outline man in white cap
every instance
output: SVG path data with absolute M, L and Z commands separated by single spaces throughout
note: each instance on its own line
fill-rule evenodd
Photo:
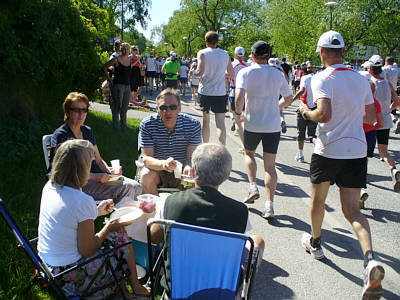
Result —
M 218 33 L 214 31 L 210 31 L 206 33 L 205 38 L 206 48 L 199 51 L 197 55 L 198 65 L 196 73 L 200 77 L 200 81 L 198 90 L 200 101 L 200 107 L 203 112 L 202 135 L 204 143 L 208 142 L 210 137 L 210 109 L 215 115 L 215 121 L 217 129 L 218 141 L 225 146 L 226 140 L 225 113 L 226 113 L 227 101 L 226 73 L 229 79 L 235 76 L 229 55 L 225 50 L 218 48 Z
M 393 65 L 395 64 L 393 56 L 387 56 L 385 60 L 385 65 L 382 69 L 383 77 L 389 81 L 393 87 L 394 91 L 397 92 L 397 83 L 400 77 L 400 70 L 397 66 Z M 400 133 L 400 122 L 398 122 L 398 115 L 397 114 L 395 109 L 392 113 L 393 122 L 397 122 L 397 123 L 396 127 L 394 131 L 397 135 L 398 134 Z
M 232 112 L 233 120 L 232 131 L 234 131 L 237 126 L 237 131 L 243 146 L 243 127 L 241 118 L 241 114 L 237 115 L 235 111 L 236 111 L 235 102 L 235 91 L 236 77 L 239 71 L 249 65 L 244 61 L 245 57 L 245 51 L 243 47 L 236 47 L 234 51 L 234 60 L 232 63 L 233 68 L 235 72 L 235 77 L 231 80 L 230 89 L 229 100 L 230 108 L 231 114 Z M 239 149 L 239 152 L 243 153 L 243 147 Z
M 236 113 L 241 114 L 243 110 L 243 105 L 246 101 L 246 106 L 244 112 L 244 145 L 245 151 L 244 160 L 250 184 L 248 194 L 244 201 L 246 203 L 254 203 L 254 200 L 260 197 L 256 182 L 256 175 L 257 167 L 255 159 L 255 151 L 259 143 L 262 142 L 265 177 L 265 185 L 267 197 L 263 217 L 267 219 L 274 217 L 274 211 L 273 204 L 274 196 L 277 185 L 277 175 L 275 165 L 275 160 L 280 138 L 281 131 L 280 124 L 280 110 L 292 103 L 292 92 L 282 72 L 268 65 L 268 59 L 272 48 L 264 41 L 258 41 L 252 47 L 252 56 L 253 62 L 252 66 L 240 70 L 237 76 L 236 83 Z M 279 100 L 281 94 L 283 98 Z
M 381 282 L 384 276 L 384 268 L 379 262 L 375 260 L 368 221 L 359 209 L 360 190 L 366 183 L 367 160 L 366 155 L 367 150 L 365 135 L 363 131 L 363 116 L 368 124 L 374 122 L 375 110 L 372 93 L 368 83 L 361 75 L 343 65 L 344 41 L 341 35 L 334 31 L 327 31 L 319 38 L 317 50 L 326 69 L 318 73 L 312 77 L 311 84 L 314 102 L 318 107 L 312 111 L 304 105 L 300 108 L 304 118 L 319 122 L 317 139 L 311 161 L 310 172 L 312 187 L 311 219 L 312 235 L 305 233 L 302 238 L 302 246 L 316 259 L 322 259 L 324 255 L 321 245 L 321 230 L 324 214 L 326 197 L 331 183 L 335 183 L 339 186 L 342 210 L 346 219 L 351 223 L 360 243 L 364 256 L 364 288 L 362 292 L 362 299 L 378 299 L 382 293 Z
M 378 151 L 380 156 L 386 163 L 390 169 L 393 181 L 393 188 L 395 192 L 400 192 L 400 171 L 396 169 L 396 163 L 392 156 L 388 152 L 388 147 L 390 130 L 393 126 L 393 122 L 390 113 L 392 111 L 399 107 L 400 102 L 397 94 L 388 80 L 385 79 L 382 71 L 382 58 L 378 55 L 373 55 L 369 60 L 370 66 L 369 70 L 371 77 L 371 82 L 373 82 L 375 86 L 374 97 L 379 103 L 384 117 L 384 123 L 382 128 L 377 129 L 376 134 L 376 138 L 378 146 Z

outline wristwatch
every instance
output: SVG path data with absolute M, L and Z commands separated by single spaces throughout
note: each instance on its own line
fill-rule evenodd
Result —
M 239 113 L 235 111 L 235 114 L 239 116 L 243 113 Z
M 306 115 L 307 110 L 306 110 L 301 113 L 302 117 L 306 120 L 308 120 L 308 117 Z

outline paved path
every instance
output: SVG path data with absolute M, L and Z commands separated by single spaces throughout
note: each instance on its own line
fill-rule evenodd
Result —
M 309 164 L 313 146 L 306 142 L 304 150 L 306 163 L 300 163 L 293 160 L 297 150 L 296 133 L 296 106 L 292 105 L 285 112 L 288 129 L 287 134 L 282 134 L 277 157 L 278 185 L 275 200 L 275 208 L 276 218 L 269 222 L 261 217 L 266 197 L 263 181 L 262 152 L 261 146 L 257 150 L 257 182 L 262 197 L 253 204 L 248 205 L 253 228 L 252 232 L 261 235 L 266 243 L 263 261 L 257 276 L 253 295 L 255 300 L 272 299 L 360 299 L 362 288 L 363 257 L 360 247 L 351 227 L 344 218 L 341 212 L 338 190 L 336 186 L 331 187 L 327 198 L 323 228 L 322 244 L 326 257 L 322 262 L 315 260 L 300 247 L 300 240 L 304 231 L 310 232 L 309 206 L 310 202 Z M 367 209 L 363 210 L 370 223 L 375 251 L 385 265 L 384 295 L 383 299 L 400 299 L 400 195 L 393 193 L 389 169 L 377 157 L 369 160 L 369 187 L 370 197 L 366 203 Z M 220 188 L 221 192 L 240 201 L 246 196 L 248 185 L 242 155 L 238 153 L 240 141 L 230 130 L 231 122 L 228 117 L 226 121 L 227 133 L 227 146 L 233 157 L 233 167 L 231 176 Z M 187 95 L 182 102 L 182 111 L 201 119 L 201 112 L 196 109 Z M 389 149 L 400 149 L 400 136 L 391 134 Z M 130 110 L 127 116 L 141 119 L 150 113 Z M 110 112 L 108 106 L 93 103 L 94 109 Z M 215 124 L 212 121 L 211 134 L 211 141 L 217 142 Z M 398 163 L 400 160 L 400 151 L 391 151 Z M 154 105 L 154 98 L 148 98 L 150 105 Z

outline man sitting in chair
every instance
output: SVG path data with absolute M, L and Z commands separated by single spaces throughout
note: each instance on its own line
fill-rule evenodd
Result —
M 245 204 L 223 195 L 218 190 L 219 186 L 229 177 L 232 166 L 232 157 L 228 151 L 224 146 L 219 144 L 206 143 L 201 145 L 193 152 L 192 163 L 195 180 L 195 188 L 190 189 L 172 194 L 166 199 L 164 207 L 160 209 L 156 218 L 167 219 L 187 224 L 240 233 L 245 233 L 252 229 L 249 218 L 248 210 Z M 260 266 L 264 249 L 264 242 L 263 238 L 257 235 L 251 235 L 255 245 L 253 258 L 258 258 L 256 266 Z M 153 243 L 158 243 L 162 241 L 164 237 L 164 233 L 159 225 L 155 224 L 151 226 L 151 235 Z M 166 263 L 167 269 L 170 264 L 167 259 Z
M 179 93 L 175 89 L 167 88 L 160 93 L 156 98 L 157 104 L 156 108 L 158 113 L 147 117 L 141 121 L 139 132 L 139 146 L 142 152 L 144 167 L 141 172 L 140 179 L 143 189 L 143 193 L 159 194 L 157 190 L 158 186 L 183 189 L 180 178 L 178 179 L 174 177 L 174 169 L 178 166 L 177 161 L 183 164 L 183 174 L 191 175 L 191 160 L 192 154 L 196 147 L 201 144 L 201 126 L 198 120 L 188 115 L 181 113 L 181 106 Z

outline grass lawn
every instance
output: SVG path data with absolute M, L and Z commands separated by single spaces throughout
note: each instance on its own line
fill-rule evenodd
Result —
M 2 172 L 0 176 L 0 195 L 28 238 L 32 238 L 37 236 L 38 219 L 40 204 L 41 191 L 47 179 L 41 141 L 42 135 L 51 133 L 62 124 L 62 119 L 43 122 L 23 122 L 13 119 L 2 119 L 0 123 L 0 145 L 1 161 L 0 165 Z M 34 274 L 33 266 L 22 250 L 17 248 L 15 239 L 3 220 L 0 220 L 0 234 L 1 238 L 0 251 L 0 299 L 55 299 L 50 295 L 36 286 L 29 292 L 24 291 Z M 111 115 L 92 111 L 88 114 L 85 124 L 93 129 L 100 152 L 104 160 L 108 162 L 113 159 L 120 158 L 123 169 L 123 174 L 128 177 L 134 178 L 136 168 L 134 161 L 137 156 L 137 143 L 139 120 L 128 119 L 128 132 L 116 134 L 112 128 Z

